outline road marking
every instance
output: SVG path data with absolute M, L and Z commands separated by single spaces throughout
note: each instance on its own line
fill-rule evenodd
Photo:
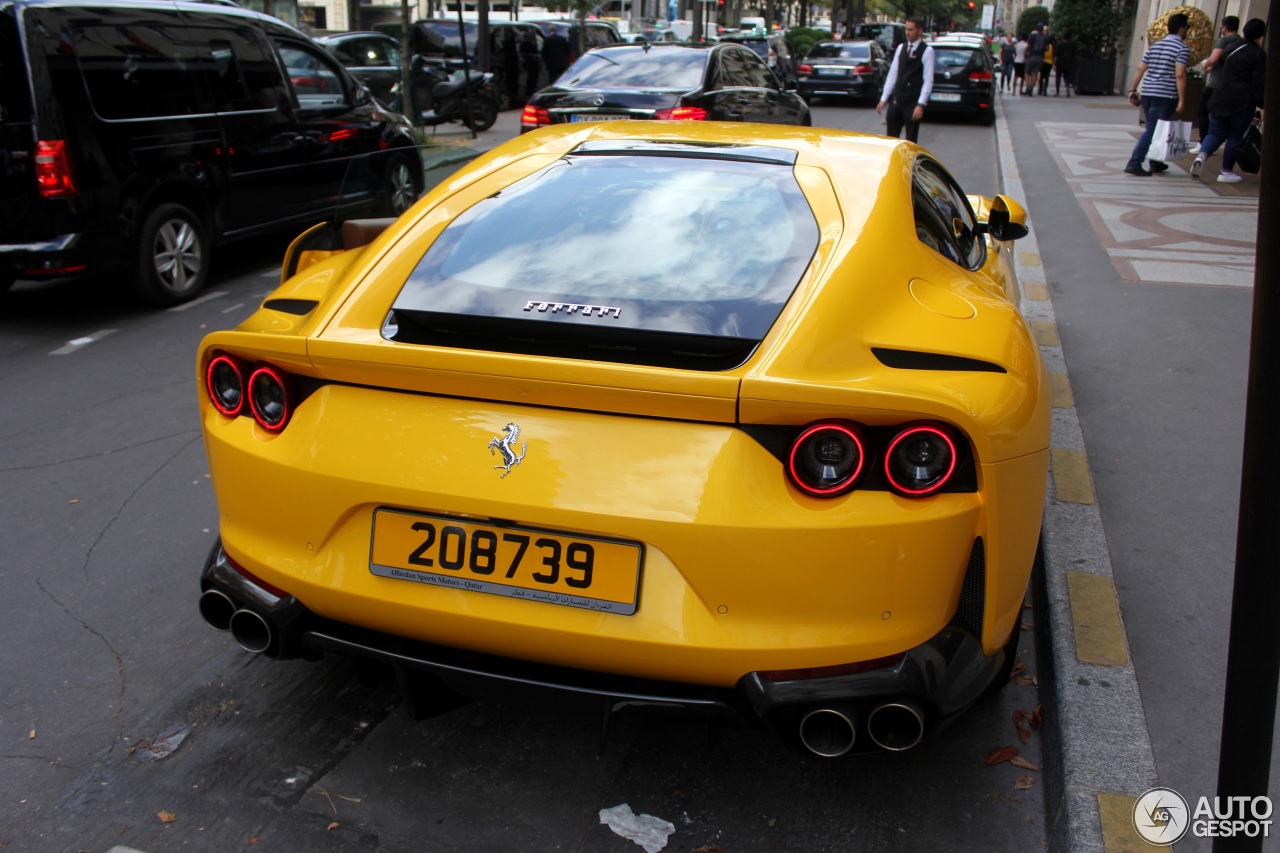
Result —
M 1041 260 L 1038 252 L 1027 251 L 1019 252 L 1019 261 L 1022 265 L 1030 267 L 1037 267 L 1041 266 Z
M 63 355 L 75 352 L 86 346 L 114 333 L 116 329 L 105 329 L 94 332 L 90 335 L 78 338 L 68 341 L 66 345 L 58 349 L 51 351 L 50 355 Z
M 220 313 L 226 314 L 230 313 L 236 310 L 244 307 L 245 303 L 238 303 L 224 310 Z
M 1040 346 L 1057 347 L 1061 346 L 1061 344 L 1056 325 L 1053 321 L 1047 320 L 1034 320 L 1030 323 L 1033 335 Z
M 278 279 L 281 273 L 280 268 L 274 268 L 260 274 L 260 277 L 267 278 L 274 278 Z
M 1097 797 L 1102 829 L 1105 853 L 1147 853 L 1158 848 L 1148 844 L 1138 835 L 1133 823 L 1133 811 L 1138 799 L 1134 797 L 1116 793 L 1098 792 Z
M 1045 283 L 1041 281 L 1026 281 L 1022 283 L 1024 296 L 1029 300 L 1038 301 L 1049 301 L 1049 294 Z
M 1074 632 L 1077 658 L 1080 662 L 1112 666 L 1125 666 L 1128 662 L 1127 650 L 1121 625 L 1115 589 L 1111 577 L 1068 569 L 1066 573 Z
M 1067 374 L 1049 373 L 1050 385 L 1051 408 L 1068 409 L 1075 407 L 1069 381 Z
M 1096 500 L 1088 470 L 1087 457 L 1083 452 L 1058 448 L 1051 448 L 1051 459 L 1057 500 L 1064 503 L 1087 504 L 1095 504 Z
M 211 291 L 189 302 L 171 307 L 168 312 L 173 313 L 186 311 L 197 306 L 220 298 L 227 295 L 227 292 L 217 291 Z

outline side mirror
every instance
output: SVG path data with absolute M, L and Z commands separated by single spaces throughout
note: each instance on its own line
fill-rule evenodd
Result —
M 1030 233 L 1026 221 L 1026 211 L 1019 203 L 1004 195 L 996 195 L 992 202 L 985 228 L 995 239 L 1002 241 L 1013 241 L 1025 237 Z
M 369 104 L 372 99 L 371 93 L 365 86 L 361 85 L 354 88 L 353 102 L 357 106 L 361 106 Z

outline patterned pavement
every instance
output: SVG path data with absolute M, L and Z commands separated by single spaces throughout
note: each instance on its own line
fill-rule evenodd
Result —
M 1123 281 L 1191 286 L 1253 287 L 1258 205 L 1258 177 L 1248 174 L 1240 184 L 1217 184 L 1216 177 L 1222 160 L 1220 151 L 1206 163 L 1202 180 L 1189 179 L 1190 157 L 1170 164 L 1169 172 L 1144 178 L 1127 175 L 1122 171 L 1142 129 L 1109 124 L 1038 122 L 1036 126 Z

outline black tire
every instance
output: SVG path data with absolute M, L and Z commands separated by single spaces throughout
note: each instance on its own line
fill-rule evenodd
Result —
M 979 120 L 983 126 L 992 126 L 995 124 L 996 116 L 995 110 L 991 109 L 981 114 Z
M 0 296 L 3 296 L 12 286 L 15 282 L 16 279 L 14 275 L 9 273 L 0 273 Z
M 398 217 L 416 202 L 421 192 L 423 178 L 421 165 L 415 169 L 414 164 L 419 158 L 407 154 L 391 157 L 383 177 L 382 186 L 382 212 L 384 216 Z
M 488 97 L 478 96 L 473 98 L 470 104 L 470 115 L 465 123 L 468 127 L 476 132 L 481 132 L 490 129 L 496 121 L 498 116 L 498 105 Z
M 208 229 L 198 215 L 182 204 L 164 203 L 154 208 L 143 220 L 138 233 L 137 262 L 131 284 L 135 295 L 145 303 L 161 306 L 172 306 L 191 300 L 203 289 L 207 280 L 210 259 Z

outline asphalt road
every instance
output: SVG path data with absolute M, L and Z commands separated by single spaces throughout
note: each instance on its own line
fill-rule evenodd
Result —
M 392 689 L 361 686 L 349 662 L 273 662 L 249 656 L 196 615 L 197 575 L 217 521 L 197 418 L 193 354 L 201 335 L 245 319 L 275 283 L 287 235 L 219 250 L 208 296 L 178 310 L 156 311 L 132 305 L 110 281 L 17 285 L 0 306 L 0 585 L 0 846 L 19 851 L 202 850 L 362 851 L 543 850 L 632 851 L 637 848 L 598 822 L 597 810 L 623 803 L 676 824 L 667 850 L 806 851 L 1037 850 L 1044 844 L 1043 805 L 1038 772 L 983 762 L 990 749 L 1017 743 L 1010 715 L 1039 703 L 1034 685 L 1013 685 L 913 752 L 830 761 L 792 754 L 765 733 L 666 719 L 619 717 L 603 738 L 598 713 L 481 701 L 427 722 L 410 721 Z M 924 125 L 921 137 L 971 193 L 997 190 L 993 129 L 947 120 Z M 825 104 L 814 111 L 818 125 L 874 131 L 884 127 L 869 107 Z M 486 146 L 517 129 L 514 110 L 481 143 Z M 1024 631 L 1022 656 L 1034 674 L 1030 631 Z M 1038 735 L 1022 754 L 1039 765 Z

